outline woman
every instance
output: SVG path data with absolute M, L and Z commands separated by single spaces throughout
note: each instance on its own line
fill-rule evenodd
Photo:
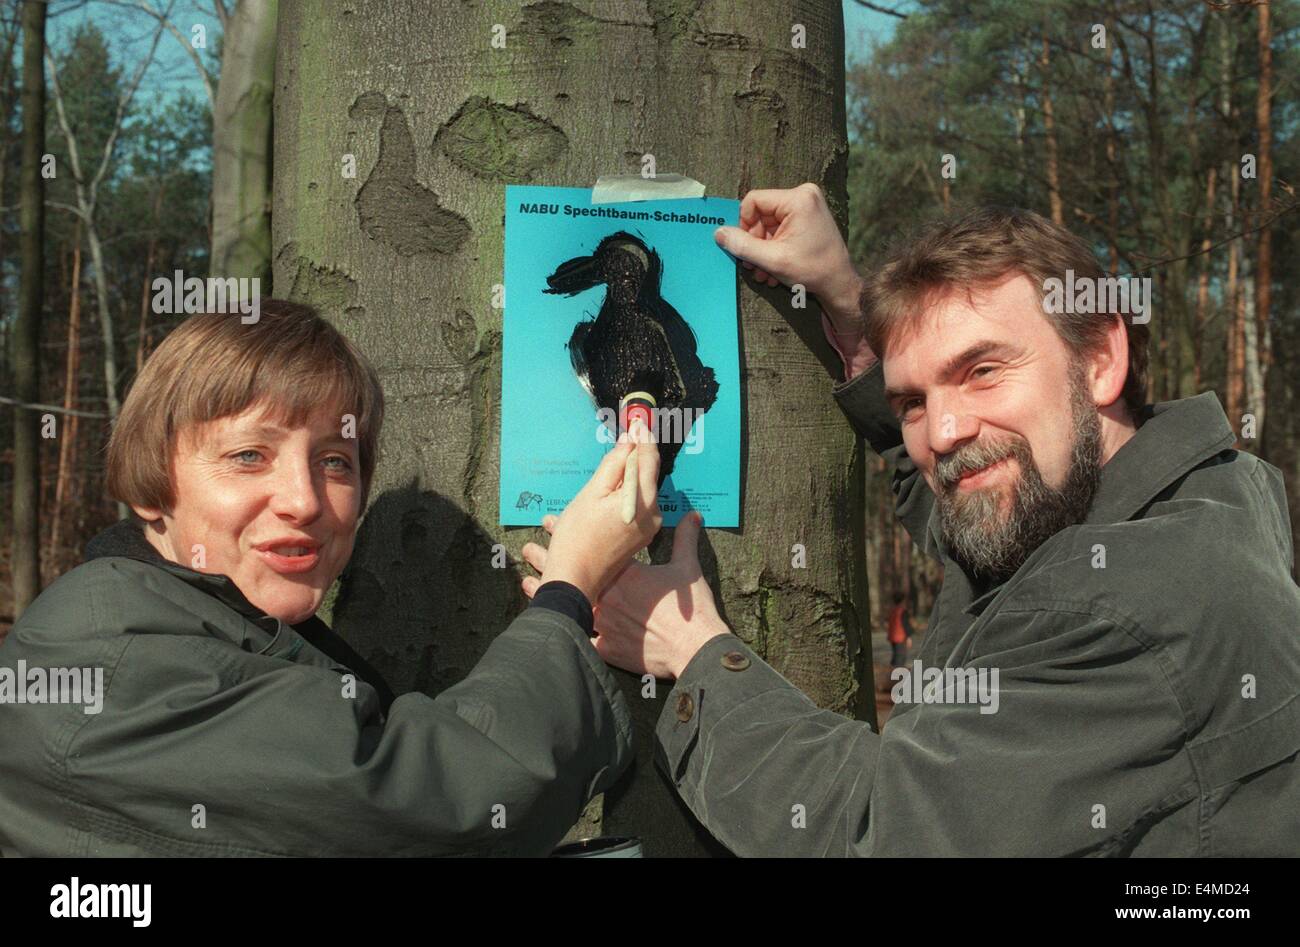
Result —
M 108 491 L 135 512 L 91 541 L 86 562 L 56 581 L 29 607 L 0 648 L 0 670 L 94 669 L 103 678 L 102 707 L 54 702 L 0 703 L 0 844 L 9 855 L 304 855 L 546 853 L 576 820 L 587 800 L 610 785 L 632 759 L 629 718 L 622 696 L 591 644 L 592 602 L 660 526 L 655 497 L 658 451 L 648 439 L 638 445 L 641 504 L 631 525 L 622 523 L 618 488 L 631 443 L 623 439 L 556 523 L 544 583 L 466 679 L 434 699 L 415 692 L 394 699 L 383 680 L 314 614 L 349 558 L 373 478 L 384 399 L 374 370 L 348 341 L 307 307 L 269 299 L 252 326 L 229 314 L 196 314 L 172 332 L 142 369 L 114 427 L 108 453 Z

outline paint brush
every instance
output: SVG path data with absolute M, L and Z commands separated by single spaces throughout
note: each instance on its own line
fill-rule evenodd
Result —
M 639 478 L 637 445 L 641 439 L 642 430 L 648 433 L 652 427 L 652 421 L 656 400 L 652 394 L 644 391 L 635 391 L 620 400 L 620 425 L 634 443 L 625 463 L 624 477 L 622 487 L 622 521 L 628 525 L 634 520 L 638 501 L 638 482 Z

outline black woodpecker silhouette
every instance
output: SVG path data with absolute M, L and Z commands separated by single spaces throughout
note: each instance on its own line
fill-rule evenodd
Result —
M 682 409 L 681 437 L 660 438 L 659 486 L 670 473 L 691 423 L 715 404 L 718 387 L 714 371 L 699 360 L 695 333 L 678 311 L 659 295 L 663 264 L 658 254 L 638 238 L 622 230 L 603 239 L 592 255 L 573 258 L 561 264 L 548 278 L 546 293 L 571 296 L 602 283 L 608 288 L 598 316 L 578 324 L 567 345 L 574 371 L 599 408 L 618 413 L 621 398 L 633 392 L 644 391 L 654 395 L 658 409 Z

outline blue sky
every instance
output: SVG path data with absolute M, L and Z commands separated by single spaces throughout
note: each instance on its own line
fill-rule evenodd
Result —
M 873 11 L 851 0 L 842 0 L 845 24 L 846 59 L 863 58 L 869 50 L 872 42 L 885 42 L 891 37 L 896 26 L 901 21 L 896 17 Z M 876 5 L 905 12 L 914 5 L 910 0 L 876 0 Z
M 69 38 L 82 23 L 92 20 L 106 34 L 114 62 L 122 67 L 124 77 L 130 77 L 140 57 L 148 53 L 157 21 L 136 7 L 135 0 L 122 0 L 112 3 L 96 0 L 83 4 L 52 0 L 46 40 L 56 54 L 66 49 Z M 154 61 L 147 70 L 138 95 L 138 104 L 151 104 L 179 92 L 185 92 L 204 100 L 207 96 L 192 59 L 175 36 L 165 32 L 160 39 Z M 221 32 L 219 23 L 211 11 L 211 3 L 196 0 L 174 0 L 171 21 L 184 33 L 188 40 L 195 25 L 202 25 L 207 46 L 205 60 L 210 61 Z M 166 7 L 169 0 L 147 0 L 156 9 Z M 233 0 L 228 0 L 228 6 L 234 8 Z

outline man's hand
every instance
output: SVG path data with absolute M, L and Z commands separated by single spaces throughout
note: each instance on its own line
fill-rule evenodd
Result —
M 695 511 L 683 518 L 675 529 L 672 559 L 666 565 L 648 566 L 631 561 L 605 593 L 595 608 L 596 650 L 606 662 L 636 674 L 650 673 L 659 678 L 677 679 L 703 644 L 717 635 L 731 633 L 717 612 L 711 590 L 702 575 L 697 549 L 701 518 Z M 550 552 L 535 544 L 525 544 L 523 558 L 549 578 L 549 565 L 555 546 L 553 541 Z M 531 598 L 543 580 L 527 576 L 523 581 L 524 593 Z M 544 524 L 549 531 L 556 524 L 548 517 Z
M 877 358 L 867 345 L 860 309 L 862 281 L 852 266 L 849 254 L 820 188 L 809 182 L 793 188 L 748 191 L 741 202 L 740 227 L 718 227 L 714 239 L 747 268 L 754 270 L 755 278 L 770 285 L 799 283 L 819 299 L 826 317 L 825 330 L 829 340 L 844 360 L 846 379 L 868 368 Z
M 802 283 L 823 304 L 838 334 L 859 328 L 858 308 L 861 280 L 852 266 L 848 251 L 820 188 L 811 182 L 789 189 L 752 190 L 743 197 L 740 212 L 740 227 L 719 227 L 715 232 L 715 241 L 755 273 L 755 278 L 770 285 Z
M 573 499 L 558 518 L 550 516 L 548 530 L 553 536 L 548 553 L 544 552 L 544 581 L 565 581 L 577 587 L 594 606 L 605 589 L 638 551 L 648 545 L 660 528 L 662 520 L 657 501 L 660 460 L 657 445 L 643 424 L 635 421 L 631 438 L 625 433 L 603 459 L 591 479 Z M 627 457 L 635 445 L 638 455 L 638 486 L 636 511 L 632 523 L 624 524 L 621 513 L 621 488 Z M 529 556 L 529 547 L 540 548 L 530 543 L 524 547 L 525 558 L 537 565 Z

